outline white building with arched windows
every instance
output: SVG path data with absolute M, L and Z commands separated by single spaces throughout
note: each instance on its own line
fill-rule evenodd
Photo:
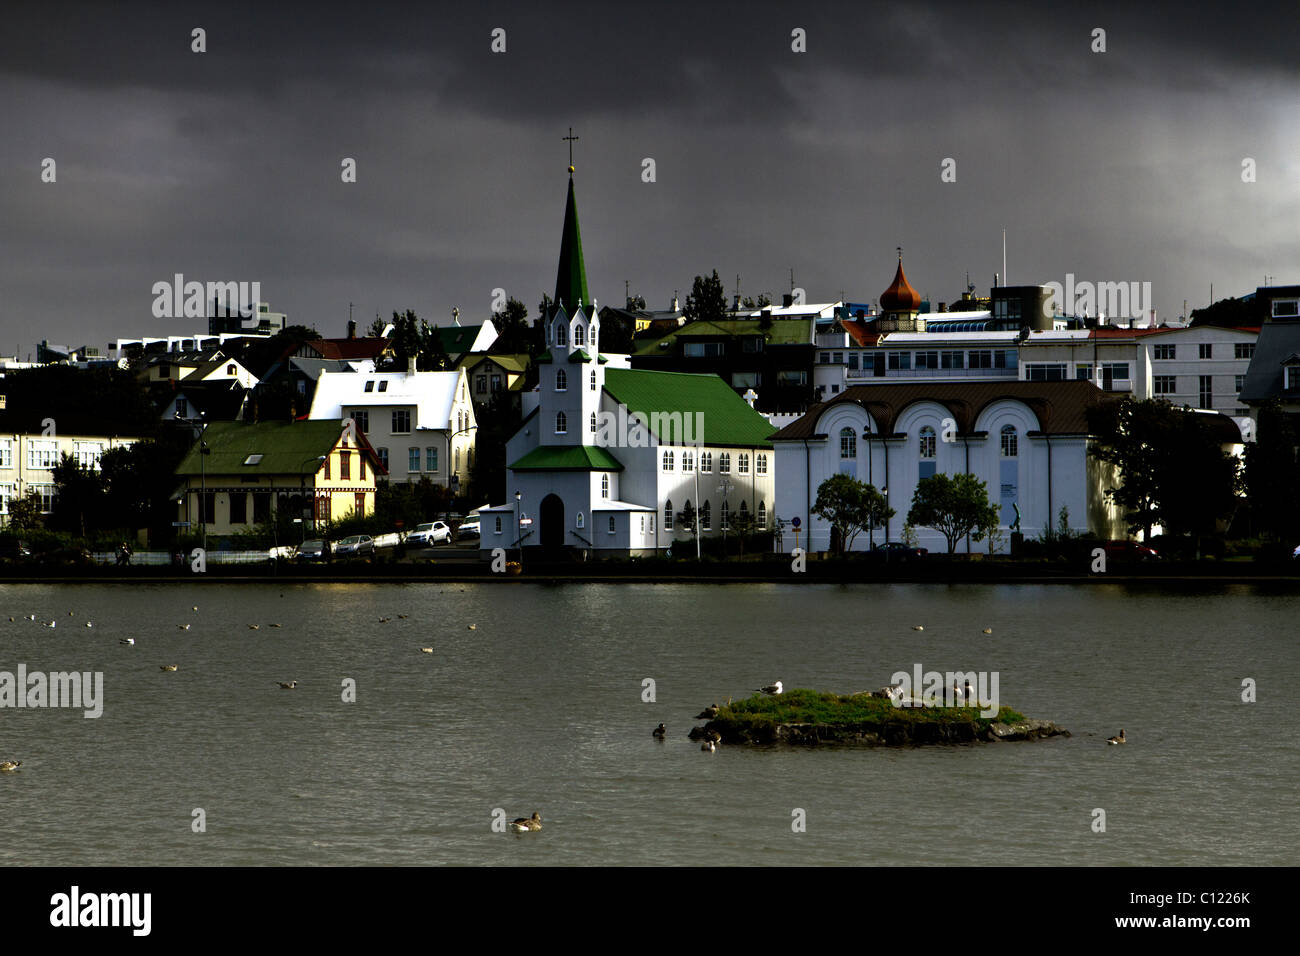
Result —
M 851 387 L 772 436 L 780 480 L 775 504 L 782 519 L 800 517 L 804 536 L 801 544 L 811 551 L 832 550 L 830 525 L 810 514 L 820 484 L 833 474 L 844 472 L 883 491 L 896 514 L 887 526 L 862 533 L 853 542 L 853 550 L 866 550 L 878 543 L 900 540 L 918 481 L 937 473 L 971 473 L 987 484 L 990 500 L 1000 507 L 1002 535 L 995 549 L 1005 553 L 1018 515 L 1020 532 L 1030 539 L 1057 526 L 1062 507 L 1068 510 L 1070 529 L 1115 539 L 1126 535 L 1120 512 L 1105 498 L 1105 489 L 1116 483 L 1110 467 L 1091 458 L 1086 408 L 1106 396 L 1091 382 L 1015 382 L 924 383 Z M 937 530 L 917 527 L 918 543 L 931 551 L 947 552 L 947 541 Z M 988 543 L 961 540 L 957 551 L 988 551 Z

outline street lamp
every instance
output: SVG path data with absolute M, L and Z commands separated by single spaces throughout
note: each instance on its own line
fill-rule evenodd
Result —
M 516 509 L 517 537 L 516 541 L 519 553 L 519 559 L 520 569 L 522 573 L 522 560 L 523 556 L 522 539 L 521 508 L 522 492 L 516 491 L 514 496 L 516 500 Z

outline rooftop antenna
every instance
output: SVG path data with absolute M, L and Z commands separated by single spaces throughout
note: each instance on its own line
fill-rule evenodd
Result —
M 794 290 L 794 281 L 793 268 L 790 268 L 790 290 L 792 294 Z
M 1003 228 L 1002 235 L 1002 245 L 1003 259 L 1001 276 L 1003 284 L 1006 284 L 1008 280 L 1007 276 L 1006 253 L 1006 230 Z

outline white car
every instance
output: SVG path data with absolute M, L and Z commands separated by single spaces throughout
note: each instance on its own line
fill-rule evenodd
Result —
M 415 531 L 411 532 L 407 538 L 407 544 L 427 547 L 440 543 L 448 543 L 451 539 L 451 529 L 443 522 L 437 521 L 418 525 Z
M 457 539 L 474 538 L 480 537 L 480 514 L 476 511 L 470 513 L 462 523 L 458 526 L 457 533 Z

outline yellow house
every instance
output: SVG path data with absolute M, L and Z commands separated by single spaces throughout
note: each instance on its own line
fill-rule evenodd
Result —
M 175 494 L 180 520 L 187 522 L 191 533 L 201 530 L 203 521 L 208 535 L 247 533 L 276 514 L 285 514 L 317 521 L 342 519 L 351 513 L 366 514 L 373 512 L 376 477 L 387 475 L 364 434 L 352 422 L 315 421 L 247 423 L 218 421 L 208 425 L 175 472 L 182 483 Z

